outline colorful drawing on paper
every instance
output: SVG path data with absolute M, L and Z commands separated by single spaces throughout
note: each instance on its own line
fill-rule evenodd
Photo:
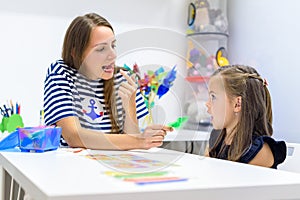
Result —
M 111 176 L 120 180 L 131 183 L 134 183 L 138 185 L 144 185 L 153 184 L 164 183 L 179 182 L 186 181 L 189 179 L 188 178 L 177 176 L 174 173 L 166 171 L 160 171 L 145 173 L 140 173 L 134 174 L 130 173 L 126 173 L 111 171 L 105 171 L 104 174 L 110 176 Z
M 178 176 L 173 170 L 160 170 L 158 169 L 154 171 L 148 170 L 156 167 L 171 166 L 169 164 L 158 160 L 149 159 L 141 156 L 139 156 L 128 153 L 124 154 L 93 154 L 83 155 L 87 158 L 95 160 L 104 164 L 118 169 L 118 171 L 103 171 L 105 175 L 109 176 L 128 183 L 133 183 L 137 185 L 144 185 L 165 183 L 180 182 L 187 181 L 189 178 Z M 127 172 L 119 171 L 123 169 L 129 170 Z M 173 166 L 177 167 L 180 165 L 175 164 L 171 164 Z
M 99 161 L 100 162 L 115 168 L 122 169 L 138 169 L 136 168 L 151 169 L 161 167 L 169 165 L 170 164 L 161 161 L 149 159 L 144 157 L 131 154 L 113 154 L 109 155 L 101 154 L 90 154 L 84 156 L 88 158 Z

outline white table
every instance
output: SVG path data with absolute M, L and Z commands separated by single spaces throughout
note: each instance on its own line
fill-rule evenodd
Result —
M 173 131 L 168 133 L 165 138 L 164 141 L 168 142 L 171 141 L 207 141 L 209 140 L 210 132 L 206 131 L 189 130 L 185 129 L 177 130 L 176 129 Z
M 168 149 L 173 150 L 189 153 L 192 153 L 198 155 L 204 155 L 205 150 L 207 146 L 210 135 L 210 131 L 200 131 L 194 130 L 182 129 L 176 130 L 176 129 L 172 132 L 168 132 L 168 133 L 165 138 L 164 141 L 163 147 Z
M 146 185 L 137 185 L 133 183 L 126 182 L 104 174 L 105 171 L 112 170 L 112 168 L 100 162 L 86 158 L 78 153 L 65 152 L 60 150 L 51 152 L 41 153 L 0 152 L 0 163 L 5 171 L 12 176 L 15 181 L 20 184 L 22 188 L 36 200 L 92 200 L 96 199 L 107 200 L 135 199 L 152 200 L 159 199 L 180 200 L 184 199 L 195 200 L 204 199 L 208 200 L 213 199 L 241 199 L 245 200 L 250 199 L 300 199 L 300 174 L 293 173 L 255 166 L 210 158 L 204 158 L 196 155 L 183 153 L 157 148 L 146 151 L 141 150 L 131 151 L 94 151 L 91 153 L 114 154 L 128 154 L 128 153 L 147 158 L 163 161 L 169 164 L 152 170 L 166 170 L 182 177 L 189 177 L 188 181 L 171 183 L 166 183 Z

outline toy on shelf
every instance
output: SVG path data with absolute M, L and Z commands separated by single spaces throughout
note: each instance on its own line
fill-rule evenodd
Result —
M 188 11 L 188 26 L 187 33 L 188 35 L 192 34 L 203 33 L 216 33 L 227 34 L 228 32 L 228 24 L 226 14 L 226 0 L 194 0 L 189 4 Z
M 219 67 L 225 66 L 230 64 L 229 63 L 229 62 L 227 58 L 225 57 L 227 57 L 227 53 L 224 47 L 220 47 L 217 51 L 216 56 L 216 61 Z
M 189 118 L 186 128 L 197 129 L 199 125 L 209 125 L 210 117 L 208 113 L 207 114 L 207 109 L 205 104 L 208 97 L 207 84 L 211 75 L 218 66 L 215 55 L 210 55 L 201 45 L 195 46 L 196 42 L 189 41 L 188 51 L 187 58 L 188 62 L 187 67 L 188 67 L 186 80 L 189 82 L 189 88 L 187 89 L 188 93 L 187 92 L 184 108 L 185 113 Z
M 213 55 L 209 55 L 200 45 L 196 46 L 193 41 L 189 40 L 188 43 L 187 62 L 187 69 L 188 67 L 187 76 L 190 77 L 209 77 L 213 71 L 217 68 L 217 64 L 216 63 L 215 58 Z
M 146 74 L 145 72 L 143 77 L 141 76 L 139 68 L 137 64 L 134 64 L 133 69 L 129 68 L 125 63 L 124 68 L 132 73 L 135 73 L 137 77 L 138 81 L 138 86 L 141 93 L 144 98 L 144 101 L 148 109 L 149 114 L 147 115 L 145 119 L 145 123 L 148 125 L 153 123 L 152 108 L 154 107 L 156 99 L 159 99 L 163 97 L 169 91 L 173 84 L 176 78 L 176 65 L 169 71 L 165 71 L 163 67 L 161 67 L 154 71 L 150 70 L 148 70 Z

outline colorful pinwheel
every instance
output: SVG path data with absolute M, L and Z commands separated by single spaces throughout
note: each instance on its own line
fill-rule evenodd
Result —
M 148 109 L 149 114 L 146 118 L 147 125 L 153 123 L 152 114 L 151 110 L 154 106 L 157 95 L 159 99 L 166 94 L 169 90 L 173 83 L 176 78 L 176 65 L 169 71 L 165 71 L 163 67 L 158 68 L 156 71 L 148 70 L 147 73 L 144 73 L 144 77 L 141 77 L 140 71 L 138 66 L 136 63 L 133 67 L 133 69 L 130 69 L 125 63 L 124 68 L 132 73 L 135 73 L 138 79 L 139 90 L 144 98 L 145 103 Z

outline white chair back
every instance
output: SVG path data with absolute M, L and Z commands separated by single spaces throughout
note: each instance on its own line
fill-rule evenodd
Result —
M 285 161 L 277 167 L 280 170 L 284 170 L 292 172 L 296 172 L 300 173 L 300 143 L 287 143 L 287 156 Z

